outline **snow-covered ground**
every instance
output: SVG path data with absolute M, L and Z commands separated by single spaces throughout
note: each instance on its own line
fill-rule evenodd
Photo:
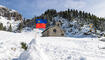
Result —
M 39 32 L 36 32 L 36 30 L 32 30 L 33 31 L 24 31 L 21 33 L 12 33 L 8 32 L 0 31 L 0 60 L 105 60 L 105 42 L 101 41 L 100 42 L 100 38 L 81 38 L 65 37 L 40 37 L 41 35 L 39 30 L 37 30 Z M 21 44 L 19 43 L 24 42 L 28 44 L 28 49 L 25 51 L 21 48 Z M 35 38 L 36 37 L 38 38 Z
M 21 42 L 24 42 L 28 44 L 32 39 L 34 36 L 34 32 L 28 32 L 18 33 L 14 33 L 10 32 L 0 31 L 0 60 L 11 60 L 16 57 L 17 58 L 20 54 L 20 53 L 25 50 L 21 49 Z

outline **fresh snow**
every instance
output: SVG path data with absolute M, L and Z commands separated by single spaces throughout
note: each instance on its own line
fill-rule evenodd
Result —
M 44 59 L 42 53 L 44 52 L 45 55 L 44 56 L 49 58 L 47 59 L 46 60 L 104 60 L 105 58 L 105 53 L 104 49 L 100 49 L 103 47 L 99 44 L 103 43 L 96 38 L 71 38 L 59 37 L 61 38 L 57 37 L 39 37 L 37 41 L 35 40 L 33 40 L 33 42 L 29 47 L 29 49 L 21 54 L 19 60 L 44 60 L 46 59 Z M 43 52 L 39 51 L 42 49 Z M 37 56 L 35 56 L 36 54 Z M 37 58 L 38 56 L 38 59 Z
M 22 33 L 14 33 L 10 32 L 0 31 L 0 60 L 105 60 L 105 44 L 104 40 L 105 38 L 88 38 L 90 37 L 82 38 L 66 37 L 41 37 L 41 34 L 42 30 L 35 29 L 31 31 L 29 31 L 23 30 Z M 27 43 L 28 47 L 28 48 L 25 52 L 21 47 L 21 42 L 23 42 Z M 104 39 L 103 40 L 103 41 L 100 40 Z
M 18 11 L 11 9 L 13 10 L 9 11 L 11 13 L 17 12 Z
M 23 50 L 22 48 L 21 50 L 21 42 L 24 42 L 28 44 L 30 42 L 34 36 L 34 32 L 29 32 L 25 33 L 27 32 L 19 33 L 14 33 L 2 31 L 0 31 L 0 60 L 12 60 L 13 58 L 17 58 Z

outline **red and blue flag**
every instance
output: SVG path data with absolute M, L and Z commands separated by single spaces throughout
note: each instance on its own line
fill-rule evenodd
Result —
M 45 19 L 36 19 L 36 28 L 41 28 L 45 29 L 46 27 L 47 20 Z

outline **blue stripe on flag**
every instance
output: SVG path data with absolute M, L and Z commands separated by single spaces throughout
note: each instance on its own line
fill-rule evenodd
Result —
M 46 24 L 47 23 L 47 19 L 36 19 L 36 24 L 39 23 L 45 23 Z

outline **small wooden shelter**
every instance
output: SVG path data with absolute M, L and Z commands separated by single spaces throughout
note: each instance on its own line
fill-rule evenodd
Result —
M 59 37 L 64 36 L 64 32 L 60 27 L 61 23 L 60 25 L 60 22 L 56 22 L 56 25 L 53 26 L 48 28 L 42 32 L 42 36 L 44 37 L 53 36 Z

